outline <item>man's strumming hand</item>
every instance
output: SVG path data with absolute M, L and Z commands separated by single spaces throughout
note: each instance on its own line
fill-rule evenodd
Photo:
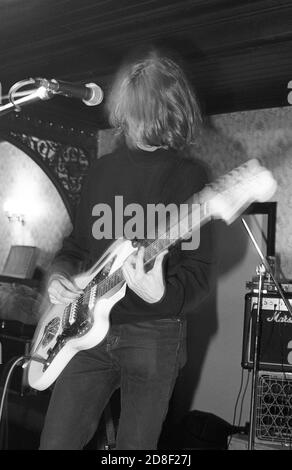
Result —
M 156 259 L 153 268 L 147 272 L 145 272 L 144 265 L 144 256 L 145 248 L 141 247 L 137 253 L 130 255 L 124 263 L 122 268 L 124 277 L 129 288 L 133 290 L 136 294 L 148 303 L 154 303 L 161 300 L 165 292 L 165 286 L 162 265 L 164 257 L 167 253 L 167 250 L 159 254 Z
M 51 276 L 48 283 L 48 292 L 51 303 L 56 304 L 63 304 L 67 305 L 71 303 L 79 297 L 82 292 L 82 290 L 78 288 L 74 282 L 62 274 L 56 273 Z

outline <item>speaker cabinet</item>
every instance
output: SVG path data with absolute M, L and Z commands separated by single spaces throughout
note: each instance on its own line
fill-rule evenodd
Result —
M 292 372 L 292 318 L 288 313 L 287 309 L 279 295 L 272 293 L 267 294 L 263 294 L 260 315 L 260 326 L 259 357 L 258 370 L 286 372 Z M 245 304 L 244 323 L 242 353 L 242 367 L 248 369 L 253 368 L 255 325 L 258 299 L 256 293 L 248 293 L 245 297 Z M 286 294 L 287 299 L 291 304 L 292 300 L 292 294 Z
M 278 373 L 266 371 L 261 371 L 258 376 L 257 383 L 256 412 L 256 417 L 255 438 L 260 442 L 266 441 L 271 442 L 278 442 L 287 447 L 292 448 L 292 373 Z

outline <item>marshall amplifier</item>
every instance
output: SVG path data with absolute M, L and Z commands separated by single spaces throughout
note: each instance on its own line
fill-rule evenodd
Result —
M 292 372 L 292 318 L 288 312 L 281 297 L 275 293 L 267 293 L 262 295 L 262 302 L 260 314 L 260 323 L 259 360 L 258 369 L 268 371 Z M 251 292 L 245 295 L 245 304 L 244 323 L 242 353 L 242 367 L 248 369 L 253 368 L 255 326 L 258 299 L 257 293 Z M 292 304 L 292 294 L 288 293 L 286 297 L 290 304 Z

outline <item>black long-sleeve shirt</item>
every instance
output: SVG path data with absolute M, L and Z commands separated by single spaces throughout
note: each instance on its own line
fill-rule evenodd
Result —
M 152 152 L 140 150 L 131 150 L 123 146 L 93 163 L 84 184 L 73 230 L 69 237 L 65 238 L 62 248 L 53 261 L 51 271 L 72 275 L 76 274 L 80 269 L 88 269 L 97 261 L 113 240 L 103 238 L 98 240 L 93 236 L 92 229 L 97 217 L 92 214 L 93 206 L 101 203 L 109 205 L 112 209 L 114 217 L 115 196 L 123 196 L 123 206 L 134 203 L 142 206 L 146 213 L 147 204 L 166 204 L 174 203 L 178 205 L 184 203 L 195 193 L 199 192 L 207 181 L 205 169 L 196 161 L 187 159 L 180 153 L 173 150 L 158 149 Z M 193 310 L 209 292 L 212 266 L 213 262 L 211 224 L 209 223 L 201 228 L 199 248 L 195 250 L 181 250 L 179 244 L 168 254 L 164 263 L 165 293 L 161 301 L 151 304 L 146 302 L 128 288 L 125 297 L 114 306 L 111 312 L 111 320 L 114 324 L 157 318 L 166 318 L 185 315 Z M 113 222 L 113 236 L 116 230 Z

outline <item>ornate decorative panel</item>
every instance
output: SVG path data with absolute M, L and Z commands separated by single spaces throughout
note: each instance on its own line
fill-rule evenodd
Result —
M 80 196 L 83 180 L 89 169 L 91 161 L 97 157 L 98 135 L 98 130 L 87 123 L 81 122 L 76 123 L 63 116 L 49 116 L 43 117 L 22 113 L 14 113 L 0 119 L 0 137 L 18 147 L 32 158 L 46 173 L 59 191 L 71 218 L 74 219 L 74 212 Z
M 51 171 L 54 182 L 57 186 L 61 185 L 62 188 L 66 193 L 72 207 L 74 208 L 78 202 L 84 176 L 87 174 L 90 162 L 90 157 L 86 151 L 79 147 L 64 144 L 50 140 L 40 139 L 34 136 L 18 133 L 11 131 L 10 134 L 14 139 L 20 142 L 31 150 L 40 157 L 47 170 Z

